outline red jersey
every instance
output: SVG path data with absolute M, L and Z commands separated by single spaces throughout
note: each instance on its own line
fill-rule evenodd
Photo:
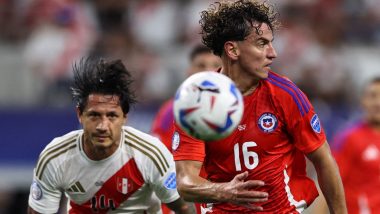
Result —
M 160 108 L 156 116 L 153 121 L 152 130 L 152 134 L 160 139 L 168 149 L 170 151 L 172 151 L 172 138 L 174 131 L 174 124 L 173 103 L 173 99 L 169 99 L 171 100 L 166 101 Z M 164 205 L 162 206 L 163 214 L 175 213 Z M 199 204 L 198 203 L 194 203 L 196 208 L 197 213 L 201 213 Z
M 373 129 L 366 123 L 361 123 L 349 128 L 344 131 L 334 139 L 332 149 L 340 170 L 341 177 L 344 187 L 348 212 L 351 214 L 362 213 L 378 213 L 380 210 L 380 148 L 380 132 Z
M 270 71 L 268 78 L 260 81 L 254 93 L 244 97 L 244 111 L 243 118 L 237 129 L 229 136 L 223 140 L 204 143 L 188 136 L 177 127 L 173 145 L 178 144 L 173 152 L 175 160 L 194 160 L 203 162 L 203 166 L 206 171 L 207 179 L 214 182 L 229 182 L 238 174 L 246 171 L 250 172 L 248 179 L 265 181 L 266 186 L 257 189 L 269 193 L 268 201 L 258 204 L 264 208 L 264 213 L 297 213 L 303 211 L 318 195 L 314 182 L 306 176 L 304 155 L 317 149 L 327 140 L 318 118 L 306 96 L 289 80 Z M 216 203 L 207 208 L 214 213 L 234 212 L 247 213 L 252 213 L 252 211 L 240 206 L 226 203 Z
M 169 99 L 171 100 L 166 101 L 159 110 L 156 116 L 153 121 L 152 130 L 152 135 L 156 136 L 157 137 L 165 144 L 169 151 L 172 151 L 172 145 L 171 147 L 173 133 L 174 131 L 174 127 L 173 120 L 174 122 L 173 107 L 173 99 Z

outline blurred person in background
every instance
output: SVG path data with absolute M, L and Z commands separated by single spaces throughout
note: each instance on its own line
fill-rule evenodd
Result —
M 162 105 L 159 109 L 153 121 L 152 126 L 152 135 L 156 136 L 165 144 L 169 151 L 172 151 L 172 139 L 174 131 L 174 127 L 173 120 L 174 122 L 173 109 L 173 98 L 171 98 Z M 189 59 L 190 61 L 190 65 L 186 72 L 186 78 L 196 73 L 204 71 L 213 71 L 221 67 L 221 60 L 218 56 L 214 55 L 210 49 L 203 45 L 197 45 L 192 48 Z M 164 205 L 163 210 L 167 213 L 171 213 Z M 196 204 L 197 212 L 200 213 L 200 208 Z
M 380 147 L 380 77 L 372 78 L 365 86 L 360 99 L 364 115 L 361 120 L 353 125 L 337 134 L 332 145 L 334 155 L 339 167 L 346 196 L 347 207 L 349 214 L 367 214 L 380 212 Z
M 111 61 L 107 62 L 101 59 L 87 59 L 81 61 L 79 65 L 74 65 L 74 81 L 72 89 L 73 98 L 77 103 L 77 117 L 84 130 L 76 130 L 54 139 L 41 153 L 34 172 L 34 176 L 30 191 L 28 213 L 57 213 L 63 192 L 69 199 L 68 209 L 70 213 L 104 213 L 111 211 L 126 213 L 161 213 L 160 200 L 177 213 L 195 213 L 190 208 L 179 196 L 176 187 L 176 179 L 175 166 L 172 155 L 160 141 L 153 137 L 129 126 L 123 126 L 127 120 L 127 115 L 132 104 L 136 102 L 131 86 L 132 80 L 130 74 L 120 60 Z
M 244 96 L 244 116 L 238 128 L 228 137 L 219 141 L 205 142 L 190 137 L 177 127 L 173 139 L 173 154 L 176 162 L 178 189 L 184 200 L 207 203 L 202 205 L 203 213 L 255 213 L 261 211 L 268 213 L 299 213 L 306 209 L 319 194 L 313 181 L 306 176 L 305 156 L 313 163 L 318 175 L 318 180 L 331 212 L 343 214 L 347 213 L 345 204 L 343 188 L 337 166 L 331 154 L 325 134 L 318 117 L 305 94 L 287 78 L 274 73 L 270 67 L 277 54 L 273 46 L 274 32 L 279 27 L 278 14 L 270 4 L 251 0 L 240 0 L 231 2 L 223 1 L 212 4 L 208 9 L 201 12 L 202 39 L 204 44 L 222 59 L 222 67 L 219 72 L 231 78 Z M 206 179 L 199 175 L 203 166 L 207 176 Z
M 40 98 L 36 101 L 51 106 L 64 106 L 70 102 L 70 94 L 66 91 L 71 82 L 71 63 L 84 55 L 88 54 L 98 34 L 95 24 L 96 24 L 95 18 L 90 6 L 81 0 L 31 0 L 27 9 L 25 19 L 30 33 L 25 42 L 24 53 L 24 59 L 26 64 L 26 68 L 37 77 L 32 79 L 36 81 L 34 90 L 40 92 Z
M 172 138 L 174 131 L 174 127 L 173 120 L 174 122 L 173 111 L 173 98 L 171 98 L 162 105 L 158 111 L 153 121 L 152 128 L 152 134 L 160 139 L 167 147 L 171 152 L 172 148 Z M 221 65 L 221 59 L 217 56 L 212 53 L 210 49 L 203 45 L 196 45 L 192 50 L 189 57 L 190 61 L 190 65 L 186 72 L 186 78 L 196 73 L 203 71 L 213 71 L 218 69 Z

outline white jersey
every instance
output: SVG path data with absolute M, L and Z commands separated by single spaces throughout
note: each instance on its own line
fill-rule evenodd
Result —
M 179 198 L 176 186 L 175 164 L 172 155 L 160 141 L 156 138 L 130 127 L 123 127 L 120 147 L 109 157 L 100 161 L 90 160 L 83 151 L 82 138 L 83 130 L 73 131 L 61 137 L 55 138 L 41 153 L 36 167 L 34 171 L 34 178 L 29 197 L 29 206 L 36 211 L 43 213 L 56 213 L 58 210 L 62 191 L 69 199 L 69 213 L 161 213 L 160 199 L 163 203 L 170 203 Z

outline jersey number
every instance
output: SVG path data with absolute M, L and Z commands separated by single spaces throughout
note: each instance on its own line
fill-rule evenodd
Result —
M 256 146 L 258 145 L 254 142 L 246 142 L 242 144 L 242 150 L 244 166 L 248 169 L 251 170 L 257 167 L 257 166 L 259 162 L 258 154 L 256 152 L 250 151 L 248 149 Z M 240 153 L 240 148 L 239 143 L 236 143 L 234 146 L 234 153 L 235 165 L 236 171 L 240 171 L 242 170 L 241 166 Z
M 116 209 L 115 204 L 113 199 L 109 199 L 107 200 L 105 196 L 103 195 L 99 196 L 101 197 L 94 196 L 91 200 L 91 206 L 92 210 L 98 212 L 96 211 L 103 210 L 110 210 L 108 209 L 114 210 Z M 108 201 L 108 203 L 106 202 Z

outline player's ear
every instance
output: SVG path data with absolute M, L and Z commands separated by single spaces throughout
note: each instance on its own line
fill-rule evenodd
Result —
M 237 60 L 238 57 L 240 53 L 237 45 L 237 42 L 233 41 L 227 41 L 224 45 L 224 49 L 227 57 L 232 59 L 233 60 Z
M 81 116 L 82 114 L 80 110 L 79 106 L 76 106 L 76 112 L 78 120 L 82 125 L 82 121 Z

